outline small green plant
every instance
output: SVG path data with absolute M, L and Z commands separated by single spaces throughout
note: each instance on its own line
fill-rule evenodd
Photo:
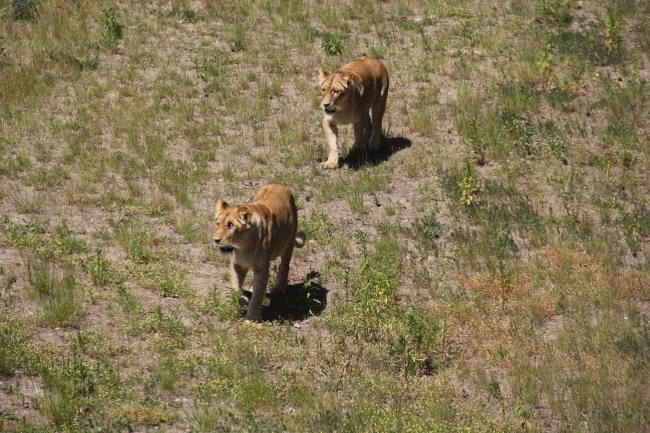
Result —
M 20 213 L 28 214 L 39 213 L 43 211 L 45 205 L 46 197 L 41 193 L 34 191 L 30 191 L 22 188 L 9 192 L 9 197 L 12 203 Z
M 189 208 L 191 207 L 190 188 L 192 181 L 191 177 L 200 174 L 186 162 L 170 159 L 165 159 L 158 173 L 157 180 L 161 188 L 173 196 L 181 204 Z
M 435 211 L 432 211 L 421 218 L 415 220 L 413 227 L 416 237 L 423 246 L 431 246 L 435 240 L 439 238 L 441 234 L 441 227 L 437 219 Z
M 214 315 L 220 320 L 233 320 L 241 316 L 241 309 L 238 303 L 240 292 L 238 289 L 233 289 L 226 293 L 220 293 L 217 287 L 212 287 L 209 293 L 199 301 L 199 308 L 205 312 Z
M 621 34 L 621 18 L 620 14 L 617 10 L 609 9 L 604 23 L 604 41 L 608 56 L 613 56 L 619 51 L 622 39 Z
M 571 24 L 573 20 L 573 17 L 570 11 L 573 2 L 568 0 L 537 0 L 538 8 L 541 13 L 544 20 L 561 28 L 565 27 Z
M 82 267 L 90 274 L 92 283 L 101 286 L 106 286 L 112 283 L 116 280 L 116 271 L 112 266 L 110 260 L 103 256 L 101 249 L 97 249 L 94 255 L 88 257 L 82 261 Z
M 62 53 L 58 54 L 50 54 L 50 57 L 55 61 L 71 66 L 76 69 L 80 71 L 85 71 L 87 70 L 92 71 L 96 70 L 99 66 L 99 57 L 95 55 L 96 56 L 90 56 L 83 58 L 79 58 L 74 55 L 66 53 Z
M 621 221 L 625 238 L 625 242 L 630 251 L 636 256 L 641 246 L 641 240 L 647 236 L 650 232 L 650 215 L 643 205 L 636 205 L 631 212 L 625 212 L 622 214 Z
M 335 223 L 329 218 L 325 212 L 321 211 L 316 211 L 311 214 L 299 219 L 299 229 L 304 231 L 307 239 L 315 241 L 319 243 L 328 243 L 331 239 L 336 227 Z
M 40 314 L 44 323 L 49 326 L 71 326 L 81 312 L 81 295 L 75 280 L 74 274 L 67 272 L 63 274 L 57 270 L 54 264 L 50 261 L 31 258 L 27 260 L 27 270 L 30 293 L 38 300 L 40 307 Z
M 361 232 L 356 232 L 356 238 L 357 243 L 361 251 L 361 261 L 358 274 L 350 286 L 353 301 L 350 312 L 355 318 L 355 325 L 350 330 L 356 339 L 384 339 L 389 334 L 397 319 L 396 312 L 398 305 L 394 300 L 399 286 L 399 279 L 401 263 L 401 256 L 399 250 L 399 243 L 396 236 L 384 236 L 372 250 L 368 250 L 368 236 Z
M 478 173 L 472 164 L 468 161 L 466 161 L 463 167 L 462 172 L 461 179 L 458 184 L 460 191 L 460 200 L 463 205 L 470 206 L 476 202 L 478 198 L 478 193 L 480 189 L 480 178 Z
M 117 233 L 117 239 L 126 251 L 132 261 L 139 263 L 147 263 L 153 259 L 154 257 L 147 247 L 149 236 L 139 225 L 135 220 L 130 219 L 126 219 L 120 222 L 111 222 Z
M 390 352 L 395 359 L 398 367 L 404 375 L 407 382 L 409 377 L 418 374 L 430 374 L 440 367 L 445 361 L 445 339 L 446 327 L 444 321 L 438 321 L 426 316 L 417 308 L 412 306 L 406 313 L 404 322 L 400 324 L 400 329 L 397 336 L 391 343 Z
M 116 16 L 116 12 L 114 8 L 109 8 L 104 11 L 104 41 L 107 46 L 111 49 L 116 47 L 118 41 L 123 38 L 124 25 L 119 22 Z
M 0 315 L 0 374 L 7 375 L 13 375 L 18 367 L 31 371 L 29 364 L 35 361 L 31 345 L 33 336 L 23 324 L 13 319 Z
M 65 226 L 61 226 L 56 228 L 57 233 L 59 238 L 57 244 L 58 248 L 67 254 L 71 254 L 80 253 L 84 252 L 86 248 L 86 242 L 82 240 L 77 240 L 69 228 Z
M 359 214 L 363 213 L 364 208 L 363 197 L 363 192 L 359 189 L 354 187 L 346 192 L 346 200 L 351 211 Z
M 229 417 L 223 417 L 226 415 L 224 409 L 210 404 L 200 403 L 186 415 L 192 432 L 201 433 L 209 433 L 220 430 L 224 428 L 224 422 L 228 422 Z M 232 418 L 232 413 L 228 415 Z
M 42 373 L 44 392 L 44 398 L 39 404 L 41 410 L 57 428 L 65 430 L 71 428 L 82 413 L 81 408 L 88 403 L 98 389 L 98 385 L 106 381 L 115 383 L 115 377 L 106 366 L 99 363 L 94 367 L 85 362 L 76 344 L 71 346 L 71 355 L 56 359 L 49 360 L 43 367 Z
M 320 36 L 322 40 L 322 44 L 323 48 L 327 54 L 332 55 L 339 55 L 343 53 L 344 49 L 344 42 L 346 38 L 345 36 L 340 36 L 327 32 L 321 32 Z
M 12 0 L 11 5 L 12 15 L 15 20 L 31 21 L 35 19 L 38 13 L 39 5 L 41 0 Z
M 487 164 L 487 143 L 481 139 L 478 127 L 478 122 L 477 118 L 472 118 L 467 121 L 465 128 L 465 137 L 474 153 L 475 162 L 480 166 Z

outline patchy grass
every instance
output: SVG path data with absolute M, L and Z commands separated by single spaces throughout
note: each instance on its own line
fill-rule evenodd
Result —
M 359 1 L 86 2 L 0 0 L 0 420 L 0 430 L 20 432 L 85 431 L 201 431 L 628 432 L 649 429 L 650 214 L 648 86 L 650 8 L 641 1 L 594 2 L 518 0 L 503 4 L 491 2 Z M 263 184 L 280 181 L 292 189 L 299 207 L 299 228 L 307 233 L 306 247 L 295 250 L 286 294 L 265 298 L 261 324 L 245 323 L 237 292 L 229 288 L 229 262 L 212 247 L 212 211 L 219 196 L 234 204 L 247 202 Z M 325 154 L 316 73 L 319 67 L 331 70 L 363 54 L 381 57 L 390 73 L 391 84 L 380 152 L 346 159 L 354 135 L 351 126 L 339 128 L 343 166 L 332 172 L 319 168 Z

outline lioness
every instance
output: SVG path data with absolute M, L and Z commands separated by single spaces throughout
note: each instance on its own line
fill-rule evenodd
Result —
M 365 151 L 366 131 L 371 131 L 369 142 L 369 149 L 374 150 L 379 149 L 382 120 L 385 111 L 389 85 L 389 79 L 387 70 L 381 61 L 368 57 L 363 57 L 344 65 L 330 75 L 321 68 L 318 72 L 323 96 L 322 107 L 324 111 L 323 124 L 328 150 L 328 159 L 323 164 L 323 168 L 338 168 L 338 150 L 337 146 L 338 132 L 337 126 L 352 123 L 354 127 L 355 140 L 350 152 L 352 153 Z M 372 110 L 372 123 L 369 114 Z
M 294 247 L 303 247 L 305 239 L 303 232 L 297 232 L 297 210 L 292 193 L 287 187 L 277 184 L 270 184 L 261 188 L 250 203 L 239 206 L 230 206 L 220 198 L 217 203 L 215 216 L 216 226 L 213 240 L 223 255 L 232 254 L 231 269 L 231 284 L 241 291 L 246 276 L 249 270 L 253 272 L 253 285 L 251 300 L 242 295 L 239 304 L 248 305 L 246 319 L 253 321 L 260 321 L 262 303 L 269 276 L 270 262 L 279 257 L 281 258 L 276 281 L 271 293 L 284 293 L 287 284 L 289 267 Z

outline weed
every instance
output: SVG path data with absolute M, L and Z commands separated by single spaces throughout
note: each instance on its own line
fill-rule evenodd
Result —
M 83 268 L 90 274 L 92 283 L 101 286 L 106 286 L 116 281 L 117 276 L 116 271 L 113 267 L 109 259 L 104 257 L 101 249 L 97 249 L 94 255 L 88 257 L 83 260 L 82 263 Z
M 469 119 L 465 128 L 465 136 L 475 156 L 476 163 L 481 166 L 487 162 L 487 145 L 485 141 L 481 140 L 478 129 L 477 125 L 478 121 L 476 118 Z
M 445 325 L 444 321 L 439 322 L 423 315 L 416 307 L 410 307 L 406 313 L 405 318 L 396 337 L 391 343 L 390 352 L 396 359 L 398 366 L 408 382 L 408 377 L 417 374 L 430 374 L 437 370 L 445 360 L 444 342 L 445 338 Z
M 18 20 L 30 21 L 35 19 L 38 13 L 40 0 L 11 0 L 12 13 L 13 19 Z
M 635 255 L 636 255 L 640 248 L 641 239 L 647 237 L 650 232 L 650 215 L 643 205 L 637 204 L 631 212 L 622 212 L 621 221 L 625 238 L 625 242 L 630 251 Z
M 299 219 L 299 229 L 305 232 L 307 239 L 312 240 L 318 243 L 328 243 L 335 230 L 335 224 L 327 215 L 327 214 L 321 211 L 317 211 L 309 215 Z
M 192 428 L 192 431 L 198 433 L 208 433 L 220 430 L 225 428 L 224 424 L 234 422 L 234 417 L 232 413 L 223 408 L 208 404 L 198 403 L 195 408 L 190 411 L 186 416 L 187 419 Z
M 573 16 L 570 11 L 572 3 L 571 1 L 563 0 L 537 0 L 537 6 L 543 17 L 546 21 L 559 27 L 567 27 L 573 20 Z
M 0 373 L 4 375 L 13 375 L 18 367 L 33 373 L 38 364 L 38 358 L 36 350 L 32 343 L 33 335 L 24 324 L 0 314 Z
M 202 56 L 194 59 L 194 61 L 198 76 L 205 82 L 207 83 L 207 91 L 221 93 L 225 95 L 224 93 L 227 89 L 222 79 L 228 70 L 230 63 L 228 57 L 219 51 L 208 51 Z
M 364 209 L 363 196 L 363 192 L 356 188 L 352 188 L 346 192 L 346 200 L 352 212 L 362 214 Z
M 413 227 L 416 239 L 420 242 L 420 244 L 426 247 L 430 247 L 434 245 L 435 240 L 439 238 L 442 232 L 441 227 L 437 219 L 435 211 L 431 211 L 431 212 L 422 217 L 415 220 Z
M 124 25 L 119 22 L 116 16 L 116 12 L 114 8 L 109 8 L 104 10 L 104 42 L 106 46 L 112 49 L 115 48 L 119 40 L 123 39 Z
M 43 194 L 36 192 L 31 192 L 25 189 L 17 189 L 9 192 L 10 199 L 14 207 L 21 213 L 26 214 L 41 213 L 44 209 L 46 198 Z
M 235 319 L 241 316 L 240 308 L 238 304 L 238 300 L 240 296 L 239 289 L 231 289 L 227 294 L 223 294 L 218 291 L 216 287 L 212 287 L 209 294 L 199 301 L 199 307 L 201 310 L 214 315 L 220 320 Z
M 322 44 L 323 48 L 327 54 L 332 55 L 339 55 L 343 53 L 344 49 L 345 36 L 339 36 L 332 34 L 328 32 L 319 33 L 322 40 Z
M 183 213 L 178 217 L 174 219 L 174 224 L 177 230 L 181 235 L 184 242 L 194 242 L 201 239 L 204 239 L 205 235 L 205 231 L 204 228 L 197 224 L 196 217 L 193 213 Z
M 117 239 L 126 251 L 130 259 L 135 262 L 146 263 L 152 260 L 154 256 L 147 248 L 147 244 L 151 238 L 134 219 L 126 219 L 120 222 L 110 221 L 117 233 Z
M 463 166 L 460 180 L 458 184 L 460 191 L 460 202 L 466 206 L 470 206 L 476 202 L 478 198 L 477 195 L 480 189 L 480 177 L 477 171 L 469 161 L 466 161 Z
M 604 43 L 607 50 L 607 54 L 610 58 L 619 51 L 622 42 L 621 31 L 621 17 L 619 12 L 615 10 L 609 9 L 604 23 Z
M 32 295 L 40 302 L 40 314 L 44 323 L 49 326 L 71 326 L 81 312 L 81 296 L 73 274 L 68 272 L 62 275 L 55 267 L 53 263 L 46 260 L 41 260 L 30 258 L 27 262 L 27 276 L 30 285 L 29 289 Z
M 67 226 L 63 225 L 56 228 L 58 239 L 56 243 L 58 248 L 63 252 L 67 254 L 81 253 L 85 251 L 86 247 L 86 242 L 82 240 L 77 240 L 71 230 Z

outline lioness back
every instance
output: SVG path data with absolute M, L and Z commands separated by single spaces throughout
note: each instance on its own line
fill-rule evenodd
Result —
M 362 104 L 360 108 L 362 112 L 368 112 L 377 100 L 386 101 L 389 85 L 389 79 L 387 70 L 382 62 L 372 57 L 362 57 L 342 66 L 332 74 L 350 72 L 356 74 L 361 77 L 363 88 L 363 93 L 361 97 Z
M 287 245 L 294 242 L 297 230 L 297 210 L 292 192 L 286 186 L 279 184 L 270 184 L 261 188 L 255 196 L 250 204 L 250 206 L 256 209 L 259 215 L 264 217 L 266 221 L 269 238 L 269 258 L 272 260 L 280 256 L 286 249 Z

